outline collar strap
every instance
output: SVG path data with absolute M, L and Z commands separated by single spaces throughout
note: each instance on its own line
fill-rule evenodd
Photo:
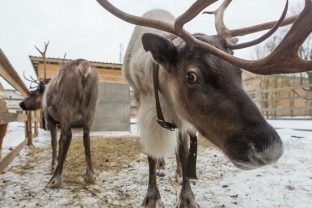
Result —
M 157 123 L 162 127 L 169 130 L 174 131 L 176 127 L 176 125 L 165 121 L 162 112 L 159 100 L 158 89 L 158 74 L 159 66 L 157 63 L 153 62 L 153 76 L 154 90 L 156 105 L 157 119 Z

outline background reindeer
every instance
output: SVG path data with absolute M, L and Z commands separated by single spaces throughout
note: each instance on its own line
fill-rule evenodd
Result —
M 134 90 L 136 98 L 139 104 L 138 117 L 141 141 L 148 153 L 149 171 L 149 179 L 147 192 L 141 207 L 163 207 L 160 195 L 156 182 L 156 169 L 157 159 L 174 150 L 178 144 L 174 133 L 159 126 L 156 122 L 155 96 L 153 84 L 153 72 L 155 72 L 155 61 L 159 66 L 159 72 L 155 75 L 159 83 L 158 92 L 161 106 L 166 120 L 176 125 L 181 135 L 185 134 L 188 128 L 192 126 L 213 143 L 220 148 L 237 167 L 246 170 L 257 168 L 271 163 L 280 158 L 283 152 L 283 147 L 281 139 L 274 129 L 267 123 L 255 105 L 243 90 L 240 76 L 242 68 L 252 72 L 262 74 L 287 73 L 311 70 L 311 62 L 301 60 L 298 56 L 298 50 L 300 46 L 312 30 L 311 22 L 312 18 L 312 1 L 306 0 L 305 8 L 299 17 L 291 18 L 290 22 L 296 20 L 289 32 L 276 50 L 269 56 L 261 60 L 251 61 L 244 60 L 234 57 L 232 49 L 237 49 L 252 46 L 264 40 L 280 26 L 286 14 L 287 4 L 282 16 L 278 22 L 237 30 L 227 30 L 222 20 L 224 11 L 232 0 L 225 0 L 219 9 L 212 13 L 216 15 L 216 24 L 218 35 L 210 36 L 198 33 L 192 35 L 183 29 L 183 25 L 194 18 L 197 14 L 217 0 L 198 0 L 183 14 L 176 21 L 170 13 L 162 10 L 155 10 L 148 12 L 141 17 L 130 15 L 119 10 L 105 0 L 97 0 L 103 7 L 118 17 L 133 24 L 142 25 L 135 28 L 126 52 L 123 67 L 124 76 Z M 184 176 L 188 151 L 184 142 L 178 146 L 178 154 L 181 161 L 183 173 L 183 181 L 178 207 L 198 207 L 188 179 Z M 241 44 L 237 44 L 235 37 L 273 27 L 271 30 L 257 40 Z
M 76 121 L 81 119 L 83 127 L 83 143 L 84 143 L 87 168 L 85 177 L 85 181 L 91 183 L 95 182 L 94 172 L 92 168 L 90 146 L 90 128 L 93 122 L 98 92 L 98 75 L 96 70 L 86 60 L 78 59 L 63 65 L 59 72 L 49 83 L 45 88 L 44 82 L 40 82 L 38 88 L 30 93 L 30 96 L 20 103 L 20 107 L 24 110 L 36 110 L 42 107 L 45 120 L 47 121 L 48 127 L 51 133 L 52 159 L 52 170 L 56 169 L 54 174 L 47 186 L 50 187 L 60 187 L 63 180 L 63 169 L 68 149 L 70 145 L 72 137 L 71 126 L 71 122 Z M 61 129 L 61 133 L 59 141 L 59 148 L 58 161 L 56 151 L 57 142 L 56 138 L 57 132 L 56 125 L 57 121 L 60 125 Z

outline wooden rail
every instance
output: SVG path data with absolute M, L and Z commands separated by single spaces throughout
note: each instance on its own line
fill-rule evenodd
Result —
M 8 154 L 3 157 L 0 161 L 0 175 L 4 170 L 12 161 L 25 146 L 26 145 L 33 145 L 32 141 L 33 137 L 38 137 L 38 131 L 39 113 L 37 110 L 36 112 L 16 113 L 7 112 L 6 103 L 0 98 L 0 124 L 18 121 L 25 122 L 25 139 L 13 150 Z M 0 48 L 0 76 L 2 77 L 12 86 L 24 97 L 28 97 L 29 91 L 7 58 L 4 54 Z M 34 127 L 34 132 L 32 131 Z
M 312 119 L 312 84 L 303 84 L 301 85 L 287 86 L 274 88 L 264 89 L 258 89 L 254 91 L 249 91 L 248 94 L 253 95 L 253 101 L 258 105 L 259 109 L 264 116 L 268 118 L 280 119 L 286 117 L 296 119 Z

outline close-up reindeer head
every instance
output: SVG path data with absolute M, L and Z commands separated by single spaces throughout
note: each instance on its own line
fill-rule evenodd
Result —
M 154 60 L 160 65 L 159 76 L 160 89 L 159 90 L 181 120 L 191 124 L 204 136 L 218 146 L 229 158 L 235 165 L 243 169 L 253 169 L 273 162 L 280 158 L 284 149 L 280 138 L 276 132 L 265 120 L 256 106 L 248 96 L 243 89 L 240 75 L 242 69 L 259 74 L 269 74 L 303 72 L 311 70 L 311 61 L 302 60 L 298 55 L 298 50 L 306 38 L 311 32 L 312 26 L 309 22 L 312 18 L 312 1 L 306 0 L 305 7 L 299 16 L 292 17 L 285 19 L 288 6 L 288 0 L 282 15 L 278 21 L 235 30 L 227 29 L 223 21 L 224 11 L 232 0 L 225 0 L 221 6 L 214 12 L 205 12 L 216 16 L 215 24 L 218 34 L 214 36 L 209 36 L 197 33 L 192 35 L 183 28 L 184 24 L 190 21 L 204 9 L 217 0 L 198 0 L 184 13 L 177 18 L 173 24 L 161 18 L 167 14 L 159 15 L 159 18 L 150 18 L 151 14 L 141 17 L 128 14 L 118 9 L 105 0 L 97 0 L 102 7 L 121 19 L 133 24 L 157 29 L 161 31 L 156 34 L 148 32 L 135 32 L 141 34 L 142 42 L 145 51 L 151 52 Z M 260 60 L 244 60 L 233 56 L 233 50 L 250 47 L 263 41 L 275 32 L 280 26 L 289 24 L 294 23 L 288 33 L 280 44 L 272 54 Z M 131 71 L 131 65 L 126 64 L 124 74 L 135 91 L 145 92 L 139 87 L 145 85 L 142 80 L 147 78 L 134 79 L 132 73 L 140 76 L 139 72 Z M 257 32 L 266 29 L 271 29 L 259 38 L 250 42 L 237 44 L 237 37 Z M 142 105 L 147 102 L 139 98 Z M 168 33 L 172 34 L 175 38 L 169 38 Z M 126 59 L 131 59 L 126 55 Z M 132 60 L 131 64 L 136 61 Z

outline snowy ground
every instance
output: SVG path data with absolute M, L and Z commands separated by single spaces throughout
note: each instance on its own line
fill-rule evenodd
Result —
M 199 143 L 197 172 L 198 180 L 192 182 L 192 188 L 198 203 L 202 208 L 217 207 L 270 208 L 274 207 L 293 208 L 311 208 L 312 198 L 312 131 L 300 131 L 292 129 L 312 130 L 312 121 L 269 121 L 277 130 L 284 142 L 285 151 L 283 157 L 275 164 L 251 171 L 242 171 L 233 166 L 223 155 L 219 150 L 202 142 Z M 77 178 L 78 182 L 66 180 L 66 176 L 76 170 L 68 170 L 65 165 L 64 186 L 59 189 L 49 189 L 44 187 L 51 177 L 50 170 L 50 140 L 49 133 L 45 131 L 40 131 L 39 137 L 34 140 L 35 149 L 24 148 L 19 155 L 11 164 L 0 177 L 0 207 L 108 207 L 139 207 L 145 195 L 148 178 L 148 168 L 145 155 L 139 151 L 133 160 L 128 162 L 127 166 L 118 171 L 109 169 L 97 173 L 97 183 L 93 185 L 82 185 L 81 178 Z M 174 181 L 175 163 L 174 155 L 168 155 L 167 160 L 167 173 L 165 177 L 158 180 L 159 187 L 165 207 L 175 207 L 180 190 L 180 186 Z M 22 124 L 16 123 L 10 123 L 8 134 L 4 142 L 4 155 L 21 142 L 24 134 Z M 96 132 L 91 135 L 99 138 L 126 137 L 136 138 L 134 133 L 122 132 Z M 119 165 L 111 161 L 111 166 Z

